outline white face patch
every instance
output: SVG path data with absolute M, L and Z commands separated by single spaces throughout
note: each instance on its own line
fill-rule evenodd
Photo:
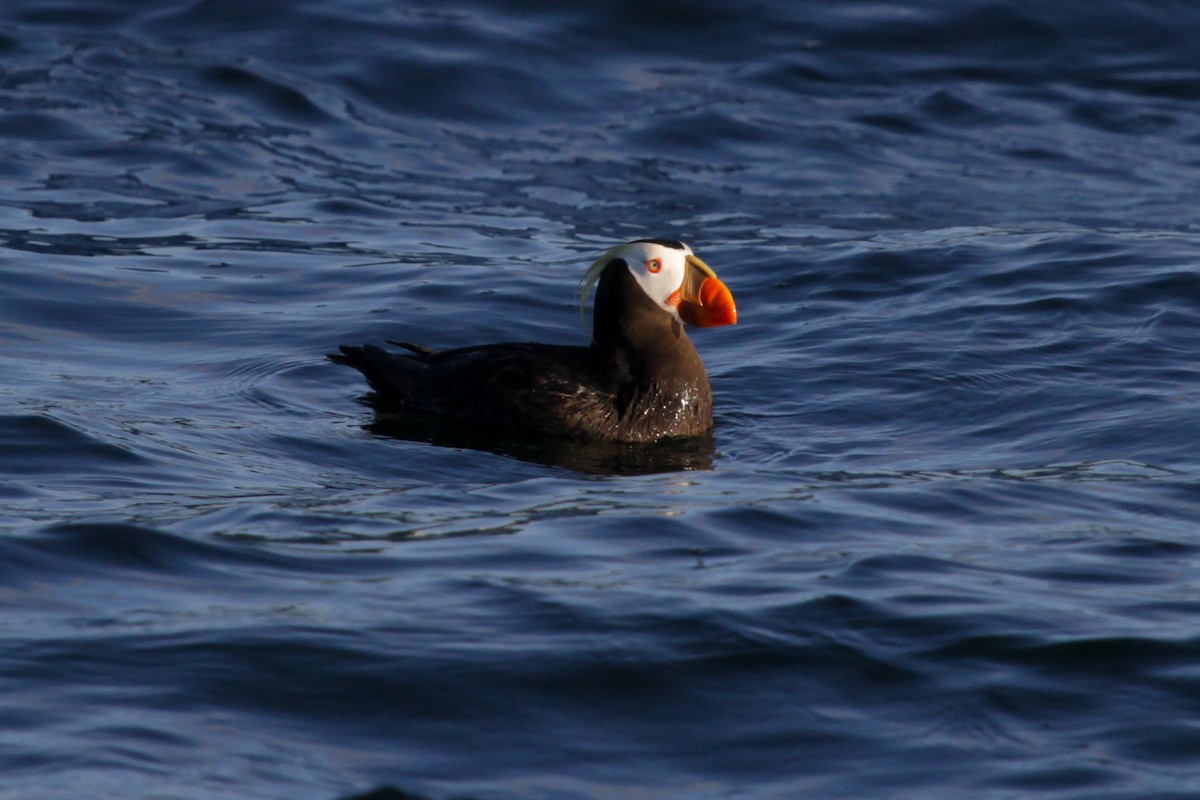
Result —
M 685 258 L 693 252 L 688 248 L 681 250 L 653 243 L 632 243 L 623 247 L 621 256 L 627 263 L 631 272 L 647 295 L 665 310 L 677 315 L 676 306 L 669 301 L 682 285 L 687 270 Z
M 615 259 L 623 260 L 643 291 L 662 308 L 678 318 L 677 306 L 670 301 L 683 283 L 687 270 L 686 258 L 692 254 L 692 250 L 686 244 L 680 249 L 653 242 L 633 242 L 611 248 L 598 259 L 586 273 L 581 284 L 581 303 L 586 300 L 587 292 L 598 279 L 605 266 Z

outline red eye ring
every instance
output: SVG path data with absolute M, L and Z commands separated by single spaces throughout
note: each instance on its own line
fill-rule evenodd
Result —
M 663 268 L 662 260 L 658 258 L 654 258 L 645 262 L 645 265 L 648 271 L 652 274 L 657 274 Z

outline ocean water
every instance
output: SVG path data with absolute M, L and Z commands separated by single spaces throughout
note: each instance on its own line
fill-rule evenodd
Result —
M 677 2 L 478 0 L 423 5 L 381 0 L 9 0 L 0 12 L 0 798 L 152 800 L 407 798 L 494 800 L 684 798 L 1182 800 L 1200 793 L 1200 30 L 1200 6 L 1179 2 Z M 716 270 L 738 298 L 739 325 L 695 334 L 715 390 L 717 426 L 711 439 L 654 448 L 584 447 L 488 437 L 375 414 L 360 376 L 323 358 L 338 345 L 404 339 L 440 348 L 505 340 L 583 343 L 576 282 L 599 250 L 641 236 L 683 238 Z

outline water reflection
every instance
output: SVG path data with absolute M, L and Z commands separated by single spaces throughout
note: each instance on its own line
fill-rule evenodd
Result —
M 585 474 L 606 475 L 650 474 L 714 469 L 715 441 L 711 433 L 698 437 L 649 443 L 582 442 L 536 434 L 468 424 L 455 420 L 397 412 L 369 397 L 365 402 L 375 410 L 375 417 L 366 427 L 372 434 L 444 447 L 473 449 L 502 455 L 528 462 L 568 469 Z

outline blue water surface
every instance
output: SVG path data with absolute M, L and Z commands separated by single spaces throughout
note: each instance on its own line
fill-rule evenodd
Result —
M 0 11 L 0 798 L 184 800 L 448 797 L 485 799 L 782 798 L 1182 800 L 1200 792 L 1200 42 L 1200 5 L 1176 2 L 675 2 L 479 0 L 422 5 L 382 0 L 10 0 Z M 603 248 L 644 235 L 687 240 L 738 298 L 739 325 L 695 334 L 715 390 L 717 427 L 711 439 L 647 449 L 585 447 L 489 436 L 375 414 L 360 375 L 324 360 L 337 345 L 403 339 L 439 348 L 504 340 L 585 343 L 575 288 L 584 269 Z

